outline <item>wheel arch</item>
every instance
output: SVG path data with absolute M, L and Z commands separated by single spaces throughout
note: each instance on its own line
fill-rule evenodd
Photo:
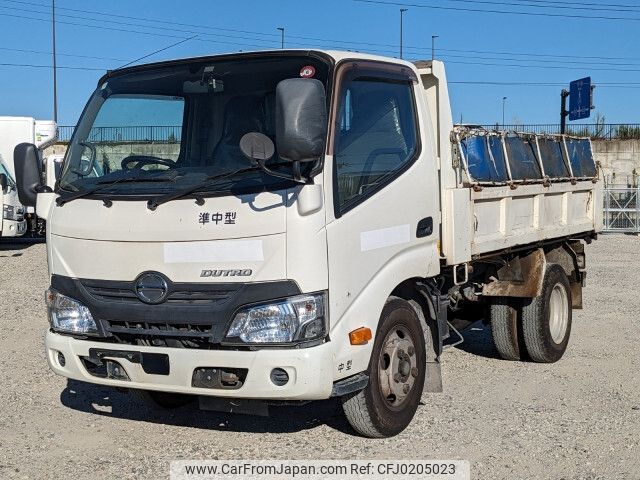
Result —
M 442 392 L 442 381 L 440 363 L 440 355 L 442 351 L 442 344 L 446 334 L 438 320 L 441 316 L 440 311 L 442 307 L 439 303 L 440 298 L 434 284 L 430 284 L 423 279 L 413 278 L 403 281 L 394 288 L 388 299 L 398 298 L 407 301 L 415 311 L 421 323 L 424 334 L 427 360 L 427 366 L 425 386 L 424 391 L 429 392 Z
M 544 276 L 549 265 L 556 264 L 560 266 L 569 280 L 571 287 L 573 303 L 572 308 L 582 308 L 582 287 L 585 276 L 585 263 L 584 245 L 580 240 L 557 243 L 535 248 L 527 251 L 520 252 L 511 257 L 501 257 L 502 263 L 496 270 L 495 275 L 483 284 L 482 295 L 488 297 L 509 297 L 536 298 L 541 294 Z M 495 258 L 500 260 L 500 256 Z

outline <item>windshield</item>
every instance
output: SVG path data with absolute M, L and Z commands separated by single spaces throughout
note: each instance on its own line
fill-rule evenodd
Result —
M 7 182 L 8 188 L 13 191 L 16 187 L 16 186 L 15 182 L 12 176 L 8 170 L 2 162 L 2 158 L 0 156 L 0 174 L 4 174 L 7 178 Z
M 264 133 L 275 142 L 275 89 L 280 80 L 312 74 L 327 87 L 328 64 L 317 58 L 301 55 L 254 58 L 238 57 L 232 60 L 199 60 L 162 67 L 153 67 L 113 77 L 101 85 L 91 98 L 76 129 L 68 151 L 59 185 L 60 189 L 70 192 L 100 191 L 100 195 L 119 196 L 139 196 L 165 194 L 183 190 L 214 176 L 221 179 L 209 183 L 194 194 L 242 193 L 289 188 L 294 182 L 267 174 L 259 168 L 251 169 L 251 163 L 241 152 L 239 144 L 243 135 L 250 132 Z M 290 172 L 291 166 L 279 159 L 277 152 L 266 164 L 279 172 Z M 313 168 L 313 161 L 303 167 L 309 171 Z

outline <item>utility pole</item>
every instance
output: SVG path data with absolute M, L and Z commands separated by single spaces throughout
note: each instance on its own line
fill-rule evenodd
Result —
M 503 97 L 502 120 L 502 124 L 503 130 L 505 127 L 505 108 L 507 97 L 505 96 Z
M 56 53 L 56 35 L 55 6 L 55 0 L 52 0 L 52 38 L 53 70 L 53 119 L 57 124 L 57 76 Z
M 569 96 L 569 92 L 564 88 L 561 92 L 561 108 L 560 112 L 561 120 L 560 133 L 565 135 L 566 129 L 566 117 L 570 114 L 566 107 L 567 99 Z
M 283 27 L 277 27 L 277 31 L 278 29 L 281 33 L 281 49 L 284 49 L 285 37 L 285 28 Z
M 435 59 L 435 40 L 440 37 L 437 35 L 432 35 L 432 61 L 436 60 Z
M 403 14 L 409 9 L 405 8 L 400 8 L 400 59 L 404 58 L 403 57 Z

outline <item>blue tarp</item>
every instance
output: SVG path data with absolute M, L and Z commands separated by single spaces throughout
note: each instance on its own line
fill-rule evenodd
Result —
M 564 144 L 553 139 L 545 138 L 540 138 L 538 141 L 545 175 L 554 178 L 570 177 L 570 173 L 567 164 L 564 153 Z
M 552 179 L 565 179 L 571 176 L 569 164 L 575 177 L 595 177 L 596 169 L 589 139 L 566 139 L 569 154 L 567 158 L 562 137 L 537 136 L 541 159 L 539 159 L 535 136 L 508 135 L 504 137 L 500 135 L 475 134 L 471 131 L 460 140 L 461 151 L 466 160 L 469 175 L 473 181 L 487 183 L 503 183 L 509 181 L 505 160 L 504 149 L 506 149 L 512 181 L 531 181 L 542 180 L 541 163 L 544 170 L 544 176 Z
M 468 137 L 461 142 L 463 152 L 467 161 L 470 175 L 477 181 L 488 182 L 504 182 L 508 180 L 502 147 L 500 139 L 496 137 L 477 136 L 475 137 Z M 489 148 L 492 150 L 490 155 Z
M 569 155 L 569 159 L 573 172 L 573 177 L 594 177 L 596 174 L 596 167 L 593 158 L 590 142 L 588 139 L 567 139 L 567 148 Z
M 537 160 L 535 144 L 533 141 L 523 139 L 517 136 L 507 136 L 505 140 L 511 173 L 512 180 L 531 180 L 542 179 L 541 171 Z

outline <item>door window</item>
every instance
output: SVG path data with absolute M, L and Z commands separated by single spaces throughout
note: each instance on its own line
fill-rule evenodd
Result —
M 335 139 L 334 157 L 337 180 L 337 204 L 339 213 L 343 213 L 361 202 L 387 184 L 412 163 L 418 150 L 416 115 L 411 81 L 403 82 L 367 78 L 346 81 L 340 96 L 340 108 Z

